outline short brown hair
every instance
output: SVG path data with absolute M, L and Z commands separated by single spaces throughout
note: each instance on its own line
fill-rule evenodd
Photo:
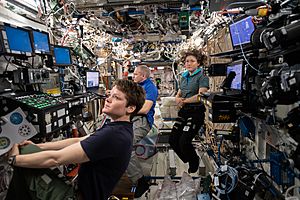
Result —
M 190 56 L 194 56 L 197 60 L 197 62 L 201 65 L 206 65 L 207 63 L 207 57 L 200 48 L 199 50 L 197 49 L 191 49 L 193 50 L 188 50 L 182 53 L 182 57 L 181 58 L 182 62 L 185 62 L 186 57 Z
M 116 86 L 118 90 L 119 90 L 125 94 L 125 97 L 127 101 L 127 105 L 125 106 L 134 106 L 136 107 L 135 111 L 130 115 L 132 116 L 138 113 L 139 111 L 142 107 L 145 101 L 145 92 L 143 88 L 136 83 L 132 81 L 128 80 L 117 80 L 114 82 L 114 86 Z

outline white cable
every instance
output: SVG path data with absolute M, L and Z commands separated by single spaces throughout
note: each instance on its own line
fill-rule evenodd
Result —
M 240 36 L 240 32 L 238 32 L 237 37 L 238 35 L 239 45 L 244 59 L 251 68 L 259 73 L 260 73 L 260 71 L 251 65 L 246 57 L 246 56 L 243 49 L 241 42 Z M 238 30 L 236 25 L 233 20 L 232 16 L 230 16 L 230 19 L 231 21 L 234 25 L 236 30 Z
M 295 200 L 300 199 L 296 196 L 294 196 L 288 197 L 289 192 L 293 189 L 298 188 L 300 188 L 300 185 L 294 185 L 290 187 L 286 190 L 285 195 L 285 199 L 288 200 Z
M 176 83 L 179 89 L 179 83 L 175 70 L 175 60 L 176 62 L 175 58 L 174 61 L 172 63 L 172 70 L 174 77 L 176 81 Z
M 257 180 L 258 180 L 259 176 L 263 174 L 263 172 L 260 172 L 255 178 L 253 182 L 254 186 L 255 185 Z
M 235 2 L 231 3 L 226 6 L 225 10 L 228 10 L 229 7 L 233 5 L 246 4 L 252 4 L 256 2 L 254 2 L 250 1 L 252 2 L 244 1 L 242 2 Z
M 67 68 L 72 75 L 77 79 L 80 80 L 80 79 L 70 68 L 69 66 L 68 68 Z

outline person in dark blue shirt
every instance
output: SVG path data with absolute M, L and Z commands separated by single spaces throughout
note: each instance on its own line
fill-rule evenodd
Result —
M 150 69 L 144 65 L 140 65 L 135 68 L 133 75 L 133 80 L 137 83 L 144 88 L 146 95 L 145 103 L 141 109 L 136 116 L 134 116 L 132 120 L 133 124 L 134 139 L 133 144 L 134 145 L 144 138 L 148 133 L 152 127 L 154 122 L 154 118 L 156 101 L 158 97 L 158 92 L 157 88 L 151 80 L 150 77 Z M 127 170 L 127 174 L 129 178 L 133 184 L 137 185 L 135 193 L 136 198 L 140 197 L 149 187 L 149 183 L 144 177 L 144 172 L 140 163 L 142 160 L 137 157 L 133 150 L 131 157 L 129 165 Z
M 133 134 L 133 127 L 129 117 L 136 114 L 142 107 L 145 101 L 145 92 L 139 85 L 131 81 L 122 80 L 118 80 L 110 93 L 110 95 L 106 100 L 102 111 L 111 118 L 111 122 L 105 125 L 93 134 L 79 138 L 72 138 L 54 142 L 35 144 L 43 151 L 35 153 L 23 155 L 19 154 L 19 145 L 15 144 L 9 153 L 12 166 L 27 168 L 48 168 L 60 165 L 65 165 L 73 163 L 81 163 L 78 175 L 78 180 L 79 198 L 86 200 L 106 200 L 109 196 L 120 178 L 127 168 L 132 150 Z M 25 145 L 32 142 L 28 141 L 21 145 Z
M 197 171 L 199 166 L 199 158 L 192 144 L 193 139 L 200 129 L 204 122 L 204 116 L 205 108 L 203 104 L 199 100 L 199 95 L 206 92 L 209 88 L 209 79 L 203 72 L 202 66 L 203 66 L 206 60 L 206 56 L 202 52 L 198 50 L 192 50 L 185 53 L 183 57 L 185 64 L 186 71 L 182 75 L 180 82 L 180 86 L 176 96 L 175 100 L 177 104 L 180 109 L 178 113 L 178 117 L 172 129 L 172 132 L 169 138 L 169 144 L 184 163 L 189 162 L 189 167 L 188 172 L 193 173 Z

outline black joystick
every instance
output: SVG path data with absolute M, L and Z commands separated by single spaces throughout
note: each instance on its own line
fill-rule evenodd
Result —
M 236 75 L 237 74 L 233 71 L 230 71 L 230 72 L 226 78 L 225 78 L 220 87 L 221 88 L 223 89 L 224 94 L 226 94 L 226 91 L 230 89 L 231 87 L 232 82 L 234 79 Z

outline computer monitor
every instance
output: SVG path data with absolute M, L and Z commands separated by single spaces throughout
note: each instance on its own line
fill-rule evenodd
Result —
M 252 17 L 250 16 L 247 17 L 242 19 L 241 19 L 229 25 L 230 34 L 233 47 L 235 48 L 239 48 L 240 45 L 244 45 L 251 44 L 251 36 L 255 29 L 255 27 L 252 21 Z
M 8 24 L 4 24 L 1 31 L 1 40 L 3 43 L 3 48 L 2 50 L 4 54 L 15 55 L 17 55 L 32 56 L 33 52 L 31 39 L 30 36 L 30 30 L 25 29 L 20 27 L 12 26 Z
M 231 71 L 234 71 L 236 75 L 231 84 L 231 89 L 238 90 L 242 90 L 243 78 L 243 62 L 241 59 L 240 61 L 236 61 L 227 66 L 227 77 Z
M 67 66 L 72 65 L 72 63 L 70 49 L 71 48 L 67 47 L 55 45 L 53 49 L 53 64 L 56 66 Z
M 98 71 L 87 71 L 86 74 L 86 87 L 88 91 L 95 91 L 99 89 L 99 75 L 100 75 Z
M 49 36 L 48 33 L 40 31 L 34 30 L 32 30 L 33 45 L 34 51 L 37 54 L 44 54 L 51 55 L 50 46 Z

